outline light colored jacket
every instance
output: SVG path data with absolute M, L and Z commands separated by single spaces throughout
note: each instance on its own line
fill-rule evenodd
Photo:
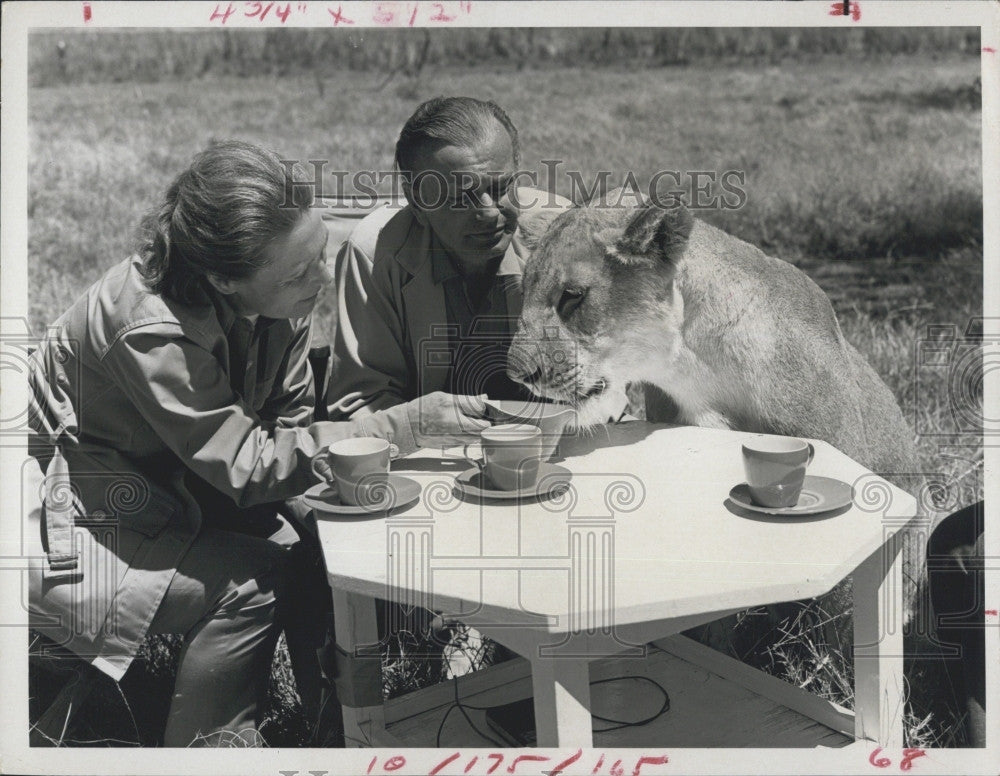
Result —
M 313 379 L 308 360 L 311 320 L 258 319 L 249 347 L 231 357 L 237 316 L 222 297 L 207 290 L 199 304 L 184 306 L 150 292 L 140 274 L 138 257 L 114 265 L 53 326 L 36 354 L 30 381 L 33 395 L 31 460 L 25 470 L 26 511 L 36 557 L 29 573 L 30 622 L 117 680 L 124 674 L 181 560 L 200 528 L 203 514 L 187 483 L 195 476 L 232 500 L 235 509 L 292 499 L 316 483 L 309 461 L 322 447 L 345 437 L 376 435 L 391 440 L 405 454 L 416 449 L 404 408 L 349 422 L 312 422 Z
M 334 343 L 335 366 L 329 390 L 331 417 L 359 418 L 429 393 L 446 389 L 450 366 L 445 357 L 448 352 L 447 316 L 444 287 L 434 282 L 430 257 L 432 232 L 418 222 L 409 206 L 385 205 L 362 220 L 339 251 L 336 263 L 338 322 Z M 572 204 L 565 197 L 529 188 L 518 188 L 516 197 L 523 205 L 511 243 L 499 266 L 498 275 L 520 277 L 531 247 L 550 222 Z M 523 303 L 520 282 L 504 284 L 509 316 L 519 315 Z

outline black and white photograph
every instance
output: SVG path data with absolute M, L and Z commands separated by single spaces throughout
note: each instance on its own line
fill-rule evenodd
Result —
M 838 2 L 210 2 L 4 3 L 0 363 L 0 631 L 4 696 L 0 770 L 28 774 L 462 774 L 995 773 L 998 760 L 998 498 L 1000 280 L 1000 18 L 991 2 Z

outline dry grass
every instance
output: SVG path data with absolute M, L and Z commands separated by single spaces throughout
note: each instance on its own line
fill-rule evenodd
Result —
M 659 170 L 745 170 L 748 201 L 741 210 L 701 211 L 700 216 L 785 258 L 903 257 L 935 261 L 948 250 L 981 247 L 980 117 L 967 107 L 917 109 L 893 96 L 874 107 L 871 101 L 890 90 L 902 95 L 927 95 L 975 82 L 978 60 L 959 59 L 922 67 L 904 60 L 851 69 L 850 77 L 830 78 L 830 65 L 803 63 L 794 68 L 704 66 L 643 71 L 557 69 L 521 72 L 517 77 L 487 70 L 441 73 L 405 84 L 406 90 L 374 92 L 379 76 L 365 73 L 332 75 L 322 99 L 310 78 L 207 78 L 184 83 L 108 84 L 33 89 L 29 94 L 30 180 L 28 203 L 32 326 L 40 328 L 129 248 L 136 223 L 186 161 L 212 138 L 239 137 L 277 148 L 286 158 L 329 161 L 328 170 L 390 169 L 395 135 L 417 101 L 442 93 L 471 93 L 499 101 L 521 129 L 522 165 L 547 183 L 543 159 L 559 159 L 589 182 L 602 170 L 612 171 L 611 184 L 621 183 L 630 170 L 642 184 Z M 553 182 L 560 194 L 574 194 L 565 174 Z M 629 119 L 615 117 L 616 105 L 631 106 Z M 330 301 L 319 311 L 332 326 Z
M 437 94 L 466 93 L 499 101 L 521 129 L 522 167 L 539 170 L 542 159 L 561 159 L 588 180 L 605 168 L 620 183 L 629 170 L 643 183 L 657 170 L 744 170 L 748 200 L 740 210 L 702 212 L 698 215 L 805 268 L 834 299 L 846 337 L 868 358 L 893 391 L 916 430 L 923 472 L 938 474 L 948 489 L 943 500 L 958 507 L 983 497 L 982 436 L 956 421 L 955 395 L 982 416 L 981 384 L 973 370 L 927 370 L 916 362 L 917 347 L 930 325 L 952 324 L 962 333 L 982 310 L 981 119 L 973 98 L 979 65 L 976 58 L 853 60 L 798 61 L 780 69 L 766 59 L 738 67 L 603 68 L 475 69 L 428 68 L 423 79 L 402 80 L 378 92 L 382 74 L 331 70 L 321 83 L 309 74 L 242 78 L 211 75 L 175 82 L 55 86 L 30 90 L 29 214 L 30 322 L 39 332 L 102 272 L 128 252 L 134 227 L 174 174 L 211 138 L 240 137 L 279 149 L 286 158 L 330 160 L 330 169 L 388 169 L 396 133 L 417 102 Z M 812 606 L 762 634 L 751 613 L 744 618 L 746 659 L 826 697 L 851 704 L 850 660 L 818 637 L 824 614 Z M 169 695 L 176 641 L 155 639 L 124 683 L 143 743 L 156 743 Z M 933 661 L 910 665 L 909 741 L 917 745 L 961 743 Z M 262 732 L 271 746 L 301 745 L 307 736 L 283 649 L 273 665 L 270 717 Z M 426 635 L 418 630 L 386 654 L 387 694 L 441 679 L 445 667 L 407 659 Z M 98 697 L 111 728 L 81 733 L 80 740 L 135 740 L 119 697 Z M 330 294 L 318 310 L 319 328 L 328 337 L 336 324 Z M 472 661 L 493 660 L 475 643 Z M 566 178 L 557 179 L 556 190 L 571 195 Z
M 187 81 L 209 75 L 326 78 L 343 70 L 376 72 L 386 82 L 385 72 L 417 73 L 422 67 L 460 69 L 482 66 L 522 70 L 531 62 L 547 67 L 581 64 L 635 68 L 715 62 L 744 65 L 748 63 L 792 64 L 829 57 L 834 65 L 844 58 L 884 58 L 902 54 L 918 54 L 926 58 L 980 52 L 979 28 L 878 28 L 837 30 L 800 28 L 644 28 L 590 29 L 586 28 L 434 29 L 415 30 L 341 27 L 336 29 L 230 29 L 176 31 L 50 30 L 35 32 L 29 56 L 30 83 L 34 86 L 119 82 Z

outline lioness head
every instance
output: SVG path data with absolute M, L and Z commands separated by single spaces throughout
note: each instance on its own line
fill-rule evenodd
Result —
M 657 362 L 664 364 L 677 346 L 683 304 L 672 283 L 692 227 L 692 217 L 681 204 L 666 208 L 652 205 L 635 208 L 577 208 L 560 215 L 542 237 L 524 269 L 524 304 L 519 328 L 508 354 L 508 374 L 538 395 L 576 405 L 581 426 L 602 422 L 622 403 L 627 382 L 648 380 Z M 676 336 L 664 336 L 664 331 L 674 331 Z

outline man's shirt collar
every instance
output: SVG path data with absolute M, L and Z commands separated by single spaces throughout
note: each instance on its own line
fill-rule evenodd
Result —
M 456 277 L 460 277 L 461 273 L 447 252 L 435 237 L 431 233 L 428 251 L 430 255 L 432 278 L 435 285 L 440 285 Z M 512 239 L 502 258 L 496 273 L 497 277 L 514 275 L 521 276 L 522 270 L 514 239 Z

